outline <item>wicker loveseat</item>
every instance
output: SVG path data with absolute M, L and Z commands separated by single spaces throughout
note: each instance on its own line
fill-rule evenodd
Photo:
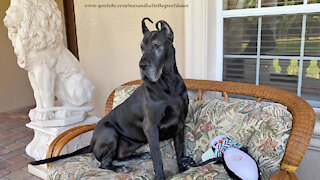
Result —
M 263 175 L 263 179 L 298 179 L 295 174 L 309 144 L 313 131 L 315 120 L 315 115 L 313 109 L 306 101 L 291 93 L 274 88 L 243 83 L 225 82 L 202 80 L 184 79 L 188 90 L 196 92 L 197 97 L 190 98 L 189 110 L 186 122 L 186 154 L 199 161 L 202 154 L 208 147 L 210 139 L 217 135 L 224 134 L 238 141 L 249 148 L 249 154 L 252 155 L 257 162 Z M 125 164 L 133 169 L 133 172 L 129 174 L 118 174 L 111 171 L 99 169 L 99 162 L 97 162 L 92 154 L 72 157 L 52 163 L 48 169 L 48 175 L 49 179 L 154 179 L 153 167 L 151 160 L 147 158 L 125 162 L 118 162 Z M 160 143 L 164 164 L 165 175 L 169 179 L 227 179 L 229 178 L 222 165 L 212 164 L 208 164 L 202 167 L 192 168 L 182 174 L 177 174 L 177 170 L 174 150 L 171 140 Z M 51 144 L 46 157 L 53 157 L 58 155 L 66 143 L 75 137 L 83 133 L 93 130 L 96 125 L 88 125 L 74 128 L 67 131 L 56 138 Z M 123 101 L 142 83 L 138 80 L 124 84 L 112 92 L 106 102 L 105 113 L 107 114 L 110 110 Z M 221 92 L 224 98 L 205 100 L 202 97 L 209 96 L 208 91 Z M 227 97 L 231 94 L 239 94 L 255 98 L 255 101 L 234 99 Z M 147 145 L 137 150 L 140 153 L 149 150 Z

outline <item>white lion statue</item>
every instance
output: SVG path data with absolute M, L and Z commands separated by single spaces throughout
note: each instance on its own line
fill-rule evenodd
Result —
M 9 38 L 12 42 L 17 59 L 18 65 L 22 68 L 28 71 L 28 76 L 32 87 L 34 91 L 34 95 L 36 102 L 36 108 L 29 113 L 31 120 L 37 120 L 42 121 L 57 118 L 59 119 L 68 117 L 72 111 L 81 111 L 82 106 L 91 105 L 92 98 L 92 94 L 94 87 L 84 73 L 80 66 L 79 62 L 67 48 L 63 45 L 63 26 L 61 17 L 61 13 L 54 0 L 11 0 L 10 6 L 6 12 L 4 23 L 8 30 L 8 34 Z

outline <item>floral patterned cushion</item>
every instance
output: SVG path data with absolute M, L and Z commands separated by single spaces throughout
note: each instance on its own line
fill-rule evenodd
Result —
M 186 127 L 185 131 L 186 137 L 186 154 L 192 157 L 199 163 L 203 152 L 207 150 L 211 139 L 216 136 L 223 134 L 240 143 L 249 148 L 249 153 L 257 162 L 262 173 L 264 179 L 268 179 L 280 169 L 280 163 L 283 157 L 288 137 L 291 129 L 292 117 L 285 107 L 276 104 L 264 102 L 257 102 L 246 100 L 230 99 L 228 102 L 220 99 L 196 101 L 190 98 L 189 110 L 186 121 Z M 151 159 L 143 159 L 127 161 L 124 163 L 134 171 L 129 174 L 118 174 L 112 171 L 99 169 L 99 162 L 95 160 L 94 155 L 86 155 L 78 156 L 58 161 L 52 164 L 48 170 L 48 175 L 49 179 L 154 179 L 153 167 Z M 229 179 L 229 176 L 222 165 L 212 164 L 208 164 L 204 166 L 190 169 L 182 173 L 178 174 L 174 148 L 172 140 L 168 140 L 160 143 L 164 164 L 167 179 Z M 123 86 L 116 89 L 113 108 L 120 104 L 134 92 L 138 86 Z M 146 145 L 136 151 L 138 153 L 150 151 L 148 145 Z
M 122 86 L 118 87 L 115 91 L 115 93 L 113 101 L 113 108 L 117 107 L 119 105 L 125 101 L 139 86 L 140 85 L 130 85 L 126 86 Z
M 223 166 L 224 165 L 218 164 L 208 164 L 200 167 L 192 168 L 191 168 L 184 172 L 176 175 L 171 178 L 171 180 L 213 180 L 211 179 L 218 180 L 232 180 L 228 175 L 226 171 Z
M 85 155 L 75 156 L 70 158 L 57 161 L 52 164 L 48 170 L 48 179 L 57 180 L 74 180 L 79 179 L 83 180 L 104 179 L 118 179 L 123 180 L 127 179 L 142 180 L 150 180 L 154 178 L 154 174 L 152 162 L 150 158 L 142 159 L 144 158 L 122 162 L 117 163 L 120 165 L 124 165 L 132 169 L 132 172 L 128 174 L 121 174 L 110 170 L 100 169 L 99 167 L 100 163 L 96 160 L 93 154 L 87 154 Z M 178 173 L 178 169 L 177 164 L 175 159 L 169 158 L 163 158 L 164 164 L 164 170 L 167 178 L 169 178 Z

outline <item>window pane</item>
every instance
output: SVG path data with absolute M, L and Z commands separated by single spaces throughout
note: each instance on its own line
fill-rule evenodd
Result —
M 303 4 L 303 0 L 262 0 L 261 7 L 270 7 L 281 6 L 285 6 L 298 5 Z
M 304 52 L 305 56 L 320 56 L 320 13 L 316 13 L 318 14 L 313 14 L 307 15 L 306 35 L 305 44 L 305 48 Z
M 255 79 L 256 75 L 255 70 L 256 72 L 256 59 L 248 59 L 232 58 L 234 59 L 228 58 L 224 58 L 224 63 L 223 61 L 224 66 L 223 79 L 225 81 L 242 82 L 255 84 Z
M 320 0 L 308 0 L 308 3 L 320 3 Z
M 261 59 L 260 62 L 260 84 L 278 88 L 289 91 L 295 93 L 297 92 L 298 77 L 299 71 L 299 61 L 296 59 L 289 60 L 287 59 Z
M 284 15 L 280 16 L 268 16 L 262 18 L 261 45 L 261 55 L 271 55 L 300 56 L 301 37 L 302 25 L 302 15 Z
M 258 7 L 257 6 L 257 4 L 258 0 L 223 0 L 223 10 L 241 9 L 252 8 Z
M 256 17 L 247 17 L 245 18 L 230 18 L 224 19 L 224 54 L 234 54 L 232 55 L 238 54 L 236 55 L 245 54 L 256 55 L 257 53 L 257 47 L 256 49 L 257 44 L 258 22 L 258 18 Z
M 304 60 L 303 69 L 302 89 L 302 97 L 306 99 L 316 101 L 320 101 L 320 61 L 314 60 Z

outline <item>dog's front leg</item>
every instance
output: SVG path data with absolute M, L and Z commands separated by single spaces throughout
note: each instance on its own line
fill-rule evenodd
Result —
M 143 124 L 143 129 L 148 141 L 149 146 L 150 148 L 151 156 L 153 163 L 155 174 L 156 174 L 155 179 L 164 180 L 165 178 L 163 168 L 163 164 L 162 160 L 160 147 L 159 142 L 159 129 L 157 121 L 155 121 L 157 117 L 158 116 L 151 116 L 151 114 L 150 113 L 146 113 Z
M 155 179 L 164 180 L 165 178 L 163 169 L 163 165 L 160 148 L 159 141 L 159 130 L 156 128 L 146 128 L 144 131 L 147 137 L 150 149 L 152 161 L 153 161 L 154 170 L 156 175 Z
M 184 132 L 184 128 L 178 132 L 176 136 L 173 138 L 174 142 L 175 149 L 176 153 L 178 167 L 179 169 L 179 173 L 185 172 L 186 168 L 182 163 L 181 159 L 185 157 L 185 146 L 184 142 L 185 144 Z

